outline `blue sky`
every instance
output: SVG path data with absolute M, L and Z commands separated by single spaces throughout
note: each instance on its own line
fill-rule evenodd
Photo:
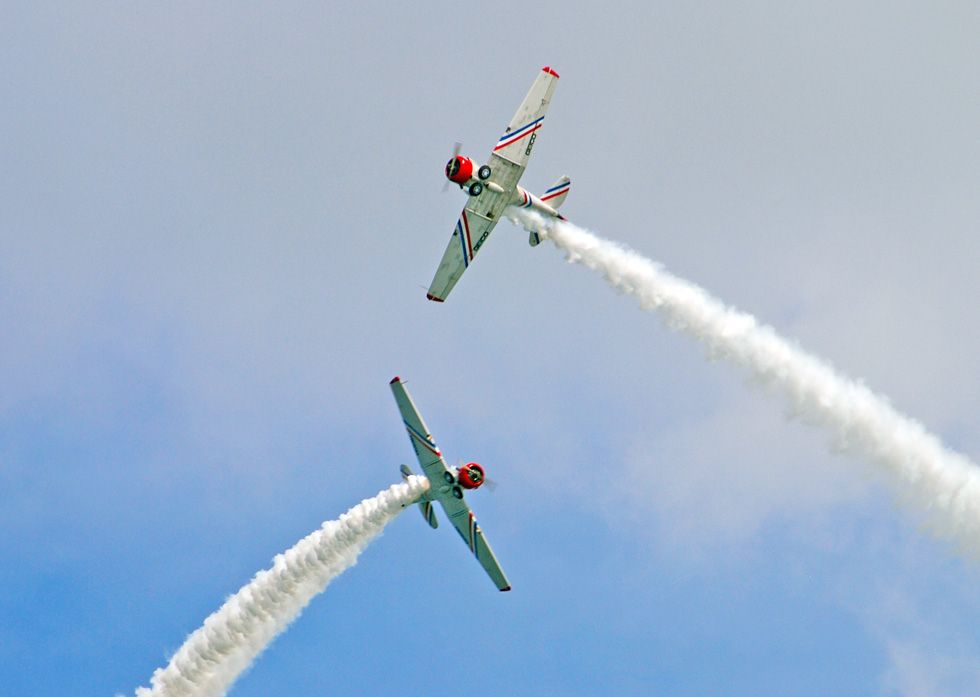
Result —
M 502 223 L 445 306 L 425 302 L 424 293 L 464 199 L 442 192 L 444 164 L 455 140 L 482 159 L 543 64 L 563 75 L 523 185 L 540 192 L 563 173 L 574 182 L 564 212 L 583 226 L 628 244 L 764 321 L 877 390 L 976 462 L 980 455 L 977 431 L 980 319 L 975 311 L 978 153 L 978 17 L 970 3 L 831 3 L 820 5 L 643 4 L 576 9 L 554 2 L 513 10 L 459 3 L 399 9 L 301 4 L 47 5 L 15 3 L 0 10 L 0 151 L 3 155 L 0 217 L 0 556 L 0 680 L 4 694 L 132 694 L 206 616 L 282 549 L 398 478 L 397 465 L 412 458 L 386 383 L 402 374 L 448 458 L 480 461 L 501 486 L 471 499 L 515 589 L 499 595 L 449 531 L 431 532 L 413 511 L 398 519 L 258 661 L 230 694 L 493 694 L 968 695 L 980 684 L 978 568 L 902 507 L 868 464 L 829 453 L 825 433 L 784 418 L 783 405 L 581 269 L 567 266 L 550 244 L 529 250 L 524 232 Z

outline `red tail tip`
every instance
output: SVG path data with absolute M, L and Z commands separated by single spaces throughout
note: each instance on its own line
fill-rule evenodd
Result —
M 542 68 L 543 71 L 557 78 L 559 78 L 559 74 L 550 67 L 546 66 Z

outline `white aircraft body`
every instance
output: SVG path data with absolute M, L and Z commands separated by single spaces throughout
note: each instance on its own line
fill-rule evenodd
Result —
M 485 481 L 484 468 L 476 463 L 469 463 L 457 468 L 448 466 L 426 425 L 400 378 L 396 376 L 391 380 L 390 385 L 414 450 L 424 475 L 429 481 L 429 490 L 417 501 L 423 516 L 432 528 L 438 528 L 433 502 L 438 501 L 451 522 L 466 544 L 500 591 L 510 591 L 511 587 L 465 498 L 464 491 L 479 488 Z M 413 472 L 407 465 L 401 465 L 401 472 L 405 478 Z
M 446 166 L 446 177 L 469 194 L 469 199 L 460 216 L 427 294 L 428 300 L 443 302 L 483 245 L 508 206 L 531 208 L 545 215 L 565 219 L 557 212 L 569 192 L 570 179 L 563 176 L 539 198 L 517 185 L 526 167 L 559 78 L 558 74 L 549 67 L 543 67 L 511 121 L 493 149 L 486 164 L 479 166 L 469 158 L 459 154 L 458 148 Z M 529 244 L 535 246 L 541 241 L 536 233 L 530 233 Z

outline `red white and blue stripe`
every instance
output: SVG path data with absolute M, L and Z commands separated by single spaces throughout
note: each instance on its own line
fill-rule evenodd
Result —
M 571 181 L 566 181 L 547 190 L 541 198 L 542 201 L 546 201 L 568 193 Z
M 411 439 L 419 443 L 432 453 L 438 457 L 441 457 L 441 453 L 430 436 L 423 434 L 406 421 L 404 422 Z
M 433 506 L 431 501 L 423 500 L 425 501 L 420 502 L 424 516 L 427 521 L 431 527 L 434 520 L 435 520 Z
M 543 124 L 544 115 L 537 119 L 514 131 L 506 133 L 499 139 L 498 144 L 494 147 L 494 151 L 498 151 L 515 143 L 539 129 Z
M 472 240 L 467 217 L 466 210 L 464 209 L 461 216 L 457 222 L 456 230 L 460 238 L 464 263 L 464 270 L 468 265 L 469 261 L 473 258 Z
M 533 199 L 531 194 L 530 194 L 523 188 L 518 186 L 518 189 L 523 198 L 522 202 L 516 205 L 517 207 L 526 208 L 530 208 L 533 203 Z

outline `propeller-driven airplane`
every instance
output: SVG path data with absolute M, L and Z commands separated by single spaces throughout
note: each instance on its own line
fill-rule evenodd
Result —
M 458 145 L 446 167 L 446 178 L 468 193 L 469 199 L 458 220 L 448 245 L 427 294 L 427 299 L 439 302 L 444 301 L 485 242 L 508 206 L 531 208 L 547 216 L 565 219 L 557 212 L 569 192 L 570 179 L 563 176 L 539 198 L 517 185 L 526 167 L 559 78 L 558 74 L 549 67 L 543 67 L 508 126 L 494 147 L 486 164 L 479 165 L 468 157 L 459 154 Z M 532 232 L 529 237 L 529 245 L 536 246 L 540 241 L 539 236 Z
M 396 376 L 389 383 L 411 442 L 424 475 L 429 480 L 429 488 L 417 502 L 423 517 L 433 529 L 438 527 L 433 501 L 438 501 L 452 524 L 500 591 L 510 591 L 511 587 L 464 496 L 464 490 L 478 489 L 485 481 L 484 468 L 475 462 L 456 467 L 448 466 L 412 399 L 400 378 Z M 407 465 L 401 465 L 402 476 L 407 478 L 414 473 Z

